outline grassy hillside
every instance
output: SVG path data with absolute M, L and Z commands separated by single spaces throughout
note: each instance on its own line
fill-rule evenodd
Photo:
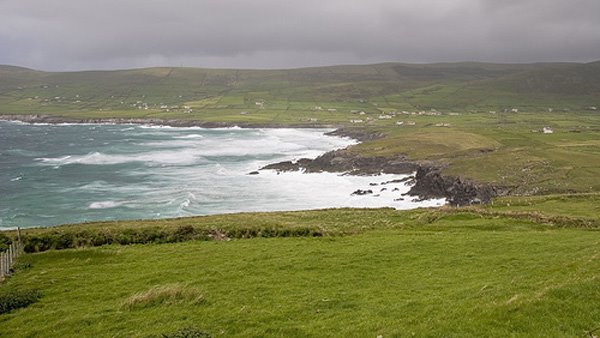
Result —
M 35 113 L 45 112 L 63 114 L 90 111 L 111 111 L 118 116 L 153 116 L 159 112 L 161 105 L 190 105 L 196 112 L 185 115 L 190 118 L 203 117 L 202 112 L 208 112 L 216 116 L 239 112 L 276 111 L 302 115 L 316 106 L 346 110 L 359 109 L 378 112 L 382 106 L 400 110 L 438 109 L 447 110 L 482 109 L 502 109 L 516 106 L 544 109 L 554 106 L 558 108 L 581 109 L 595 105 L 600 93 L 600 76 L 598 63 L 584 64 L 541 64 L 511 65 L 471 63 L 417 65 L 387 63 L 361 66 L 340 66 L 283 70 L 225 70 L 182 68 L 156 68 L 114 71 L 96 71 L 57 73 L 43 72 L 4 66 L 0 68 L 0 112 Z M 260 107 L 256 106 L 257 101 L 265 103 Z
M 580 337 L 600 325 L 600 273 L 600 257 L 598 195 L 571 195 L 539 198 L 504 199 L 484 208 L 408 211 L 351 209 L 282 213 L 226 215 L 173 220 L 87 224 L 49 229 L 28 230 L 28 236 L 40 236 L 54 232 L 111 231 L 131 235 L 132 230 L 158 226 L 173 229 L 185 224 L 198 228 L 218 229 L 224 233 L 256 228 L 259 238 L 122 246 L 117 245 L 46 252 L 21 256 L 16 274 L 0 288 L 0 294 L 26 290 L 39 290 L 42 299 L 28 307 L 0 315 L 0 337 L 44 336 L 49 337 L 112 336 L 145 337 L 172 333 L 184 328 L 192 328 L 219 337 L 332 336 L 411 336 Z M 323 237 L 268 238 L 274 233 L 263 230 L 272 229 L 320 228 Z

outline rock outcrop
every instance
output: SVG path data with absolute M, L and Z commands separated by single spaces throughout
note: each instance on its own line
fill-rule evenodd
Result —
M 443 175 L 440 169 L 434 166 L 421 164 L 413 162 L 403 156 L 391 157 L 363 157 L 345 149 L 327 152 L 313 160 L 304 158 L 294 162 L 288 161 L 272 164 L 260 169 L 271 169 L 279 171 L 296 171 L 301 170 L 305 172 L 344 172 L 351 175 L 374 175 L 382 173 L 393 174 L 411 174 L 416 171 L 415 177 L 410 176 L 398 182 L 415 182 L 413 186 L 407 195 L 419 197 L 419 199 L 446 198 L 449 204 L 457 206 L 486 203 L 490 202 L 492 198 L 501 194 L 500 190 L 493 186 L 479 183 L 458 177 Z
M 346 172 L 352 175 L 373 175 L 382 173 L 395 174 L 410 174 L 419 168 L 418 164 L 407 160 L 405 157 L 401 156 L 393 158 L 379 157 L 366 157 L 360 156 L 346 149 L 342 149 L 325 153 L 313 160 L 309 159 L 301 159 L 295 162 L 287 161 L 268 165 L 260 169 L 272 169 L 280 171 L 293 171 L 302 170 L 309 173 L 320 172 Z
M 493 197 L 498 196 L 501 192 L 497 188 L 490 185 L 474 182 L 469 180 L 465 180 L 459 177 L 442 175 L 438 168 L 428 167 L 419 167 L 416 174 L 415 179 L 416 183 L 407 194 L 411 196 L 417 196 L 421 199 L 442 198 L 446 198 L 450 205 L 458 206 L 474 204 L 489 203 Z

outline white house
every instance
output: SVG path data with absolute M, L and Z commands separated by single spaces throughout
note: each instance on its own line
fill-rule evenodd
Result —
M 546 134 L 551 134 L 553 133 L 553 129 L 552 129 L 549 127 L 544 127 L 542 130 L 543 133 Z

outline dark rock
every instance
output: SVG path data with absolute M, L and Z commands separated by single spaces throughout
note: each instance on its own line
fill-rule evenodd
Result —
M 363 190 L 359 189 L 355 191 L 350 195 L 360 195 L 358 196 L 363 195 L 371 194 L 374 192 L 371 190 Z
M 387 188 L 383 188 L 379 191 L 382 192 L 387 190 Z
M 357 140 L 362 142 L 367 141 L 373 140 L 381 138 L 385 136 L 383 133 L 376 133 L 369 131 L 365 131 L 364 129 L 352 128 L 340 128 L 326 134 L 327 135 L 332 136 L 349 137 Z
M 460 178 L 453 176 L 443 176 L 438 168 L 428 167 L 421 167 L 417 170 L 416 177 L 416 183 L 407 194 L 411 196 L 419 196 L 420 199 L 441 198 L 446 198 L 449 204 L 458 206 L 474 204 L 489 203 L 493 197 L 497 196 L 502 193 L 496 188 L 490 185 L 482 184 Z
M 260 173 L 257 171 L 253 171 L 249 173 L 247 174 L 249 175 L 257 175 Z
M 370 186 L 378 186 L 378 183 L 369 183 Z
M 400 156 L 392 158 L 382 157 L 365 157 L 358 155 L 347 149 L 342 149 L 323 154 L 315 159 L 304 164 L 306 172 L 347 172 L 353 175 L 375 175 L 383 173 L 396 174 L 407 174 L 412 173 L 418 168 L 418 164 L 407 160 L 404 156 Z
M 380 183 L 382 184 L 380 185 L 384 185 L 394 183 L 402 183 L 407 182 L 413 180 L 414 180 L 414 176 L 407 176 L 407 177 L 400 179 L 392 180 Z

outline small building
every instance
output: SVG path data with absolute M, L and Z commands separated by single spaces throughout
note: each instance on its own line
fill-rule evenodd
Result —
M 548 127 L 544 127 L 542 130 L 543 133 L 546 134 L 552 134 L 554 132 L 552 128 Z
M 334 108 L 330 108 L 326 110 L 329 112 L 335 112 L 338 110 Z
M 517 108 L 513 108 L 512 107 L 511 112 L 516 113 L 518 113 L 518 109 Z
M 352 123 L 356 123 L 354 124 L 358 123 L 362 123 L 365 122 L 361 119 L 353 119 L 349 121 Z
M 381 120 L 386 119 L 390 119 L 393 117 L 389 115 L 379 115 L 379 117 L 377 117 Z
M 404 123 L 404 121 L 397 121 L 395 124 L 399 126 L 402 126 Z

